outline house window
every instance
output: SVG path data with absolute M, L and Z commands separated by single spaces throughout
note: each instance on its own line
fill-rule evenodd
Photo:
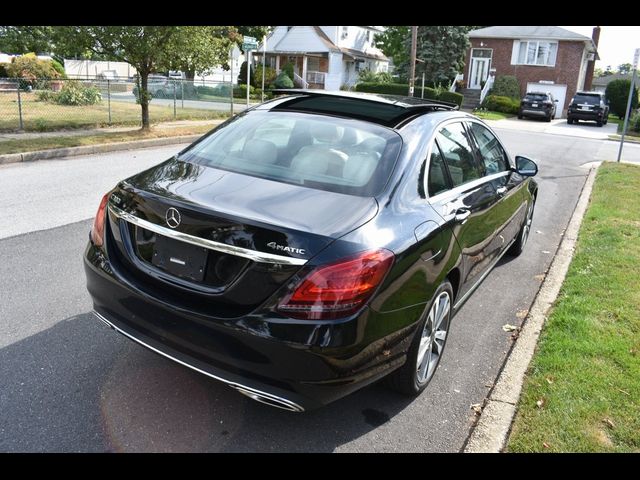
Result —
M 369 42 L 371 41 L 371 34 L 370 30 L 367 30 L 366 35 L 366 41 Z
M 557 52 L 558 46 L 558 42 L 540 41 L 520 41 L 517 60 L 517 64 L 532 65 L 554 66 L 556 61 Z

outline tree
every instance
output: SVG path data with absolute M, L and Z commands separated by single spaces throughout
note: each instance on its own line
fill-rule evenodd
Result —
M 633 67 L 631 63 L 625 63 L 620 65 L 619 65 L 617 70 L 619 74 L 626 75 L 631 74 L 632 72 Z
M 149 103 L 150 97 L 147 87 L 149 74 L 155 71 L 166 69 L 171 62 L 169 57 L 173 52 L 171 47 L 176 35 L 180 35 L 180 29 L 185 27 L 167 26 L 92 26 L 70 27 L 53 27 L 57 38 L 58 47 L 69 50 L 71 43 L 78 48 L 86 49 L 99 55 L 105 55 L 112 59 L 129 63 L 138 71 L 138 95 L 142 116 L 142 130 L 150 129 L 149 114 Z
M 466 51 L 470 45 L 467 36 L 467 32 L 474 27 L 462 26 L 418 26 L 417 58 L 423 61 L 416 64 L 416 79 L 424 73 L 426 82 L 434 86 L 441 84 L 448 84 L 463 68 Z M 407 54 L 407 61 L 399 65 L 399 71 L 406 74 L 409 70 L 409 59 Z M 410 52 L 410 37 L 405 44 L 406 51 Z
M 610 103 L 610 111 L 616 115 L 621 119 L 625 118 L 626 114 L 625 110 L 627 105 L 631 81 L 627 79 L 617 79 L 610 82 L 609 83 L 606 88 L 605 94 Z M 631 108 L 633 110 L 638 107 L 638 87 L 633 88 Z
M 184 72 L 187 79 L 192 79 L 197 75 L 205 74 L 213 68 L 227 63 L 230 49 L 237 32 L 234 26 L 185 26 L 179 28 L 171 37 L 167 47 L 167 64 L 170 70 L 179 70 Z
M 376 34 L 374 38 L 376 42 L 376 46 L 388 57 L 392 59 L 394 65 L 398 66 L 402 64 L 408 64 L 409 61 L 410 49 L 407 49 L 407 42 L 410 42 L 410 26 L 388 26 L 384 32 Z
M 235 28 L 239 34 L 235 39 L 240 45 L 242 42 L 242 36 L 248 36 L 256 38 L 258 42 L 261 42 L 264 36 L 270 32 L 273 26 L 236 26 Z

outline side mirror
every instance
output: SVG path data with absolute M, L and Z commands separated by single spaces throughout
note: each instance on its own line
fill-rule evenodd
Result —
M 538 172 L 538 167 L 536 163 L 532 160 L 526 157 L 522 156 L 515 156 L 516 166 L 515 170 L 519 175 L 527 177 L 531 177 L 535 176 Z

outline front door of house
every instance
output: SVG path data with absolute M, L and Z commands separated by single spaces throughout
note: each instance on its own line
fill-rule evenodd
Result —
M 492 51 L 491 49 L 472 49 L 471 60 L 471 69 L 469 77 L 469 88 L 474 89 L 481 89 L 483 84 L 488 79 L 491 61 Z

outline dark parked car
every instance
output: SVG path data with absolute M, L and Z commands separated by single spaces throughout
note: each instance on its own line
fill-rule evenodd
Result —
M 412 396 L 421 392 L 433 376 L 444 349 L 453 315 L 504 254 L 520 255 L 529 235 L 537 192 L 535 163 L 523 156 L 512 160 L 495 134 L 482 121 L 447 104 L 400 97 L 290 90 L 284 95 L 235 116 L 169 160 L 120 182 L 100 203 L 84 256 L 87 284 L 99 320 L 151 350 L 224 383 L 258 401 L 295 412 L 325 405 L 389 374 L 389 385 Z
M 567 116 L 567 123 L 571 124 L 580 120 L 593 121 L 600 127 L 607 124 L 609 112 L 609 104 L 603 92 L 577 92 L 569 104 Z
M 558 101 L 554 98 L 550 92 L 528 92 L 521 101 L 518 117 L 520 119 L 527 117 L 544 118 L 548 123 L 556 115 L 556 105 Z

